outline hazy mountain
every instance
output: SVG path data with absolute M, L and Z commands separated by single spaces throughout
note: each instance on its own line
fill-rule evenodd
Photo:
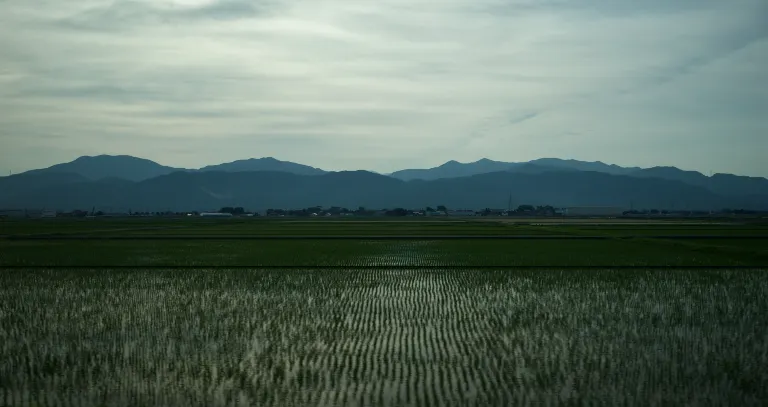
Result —
M 686 171 L 673 167 L 652 167 L 654 168 L 643 169 L 629 173 L 632 177 L 654 178 L 667 179 L 680 181 L 692 185 L 704 187 L 718 194 L 727 196 L 731 195 L 768 195 L 768 179 L 760 177 L 739 176 L 730 174 L 715 174 L 709 177 L 699 172 L 693 171 Z
M 71 185 L 77 183 L 86 183 L 91 180 L 81 175 L 72 173 L 65 173 L 28 172 L 26 173 L 18 174 L 4 177 L 0 177 L 0 199 L 6 198 L 6 199 L 18 196 L 25 196 L 37 190 Z
M 709 178 L 708 188 L 722 195 L 768 195 L 768 179 L 761 177 L 737 176 L 738 175 L 718 173 Z
M 228 163 L 208 166 L 202 168 L 198 171 L 218 171 L 231 172 L 254 171 L 279 171 L 302 175 L 319 175 L 327 172 L 317 168 L 291 162 L 278 160 L 272 157 L 264 157 L 266 158 L 240 160 Z
M 521 167 L 525 166 L 524 172 L 530 172 L 534 169 L 542 170 L 570 170 L 603 172 L 610 174 L 627 174 L 640 168 L 626 168 L 615 165 L 605 164 L 601 162 L 586 162 L 574 160 L 565 160 L 553 158 L 544 158 L 520 163 L 495 161 L 484 158 L 478 161 L 469 163 L 462 163 L 452 160 L 440 166 L 428 169 L 410 169 L 393 172 L 390 176 L 406 181 L 418 179 L 427 180 L 462 177 L 500 171 L 514 171 Z
M 681 181 L 691 185 L 705 186 L 705 187 L 709 185 L 709 177 L 699 172 L 682 170 L 675 167 L 662 166 L 643 169 L 639 169 L 628 174 L 634 177 L 651 178 L 657 178 Z
M 540 158 L 542 159 L 531 160 L 529 163 L 548 167 L 582 171 L 592 171 L 618 175 L 627 174 L 641 169 L 637 167 L 622 167 L 617 165 L 604 163 L 599 161 L 595 162 L 588 162 L 569 159 L 567 160 L 555 158 Z
M 169 210 L 177 211 L 218 209 L 223 206 L 242 206 L 252 210 L 263 210 L 269 208 L 299 208 L 317 205 L 380 208 L 407 207 L 412 208 L 441 205 L 456 208 L 478 209 L 487 207 L 506 208 L 511 193 L 514 205 L 524 204 L 565 206 L 580 205 L 602 205 L 642 208 L 713 209 L 732 207 L 751 209 L 768 209 L 768 195 L 738 196 L 721 196 L 705 188 L 671 180 L 614 175 L 588 171 L 547 171 L 537 172 L 495 172 L 459 178 L 447 178 L 430 181 L 417 180 L 407 182 L 365 171 L 335 172 L 312 176 L 270 171 L 250 172 L 177 172 L 135 183 L 115 182 L 78 182 L 32 189 L 12 195 L 0 193 L 0 207 L 44 207 L 65 210 L 99 208 L 140 211 Z
M 435 168 L 423 170 L 404 170 L 385 176 L 365 171 L 327 172 L 309 166 L 267 158 L 243 160 L 191 170 L 166 167 L 148 160 L 126 156 L 80 157 L 72 162 L 7 177 L 0 177 L 0 207 L 55 207 L 60 209 L 89 208 L 94 205 L 135 210 L 190 209 L 210 209 L 225 205 L 250 206 L 254 208 L 338 205 L 379 207 L 390 206 L 421 206 L 442 204 L 475 207 L 498 206 L 505 208 L 510 192 L 516 204 L 589 205 L 616 205 L 642 207 L 680 208 L 696 206 L 703 209 L 738 208 L 763 208 L 768 200 L 768 179 L 719 174 L 709 177 L 694 171 L 684 171 L 674 167 L 626 168 L 602 163 L 546 158 L 524 163 L 509 163 L 485 159 L 467 164 L 451 161 Z
M 530 163 L 518 163 L 520 164 L 515 164 L 510 168 L 506 170 L 506 172 L 519 173 L 536 174 L 548 172 L 574 172 L 579 170 L 567 168 L 560 168 L 546 165 Z
M 55 165 L 47 168 L 28 171 L 19 175 L 64 173 L 77 174 L 90 180 L 109 179 L 117 178 L 132 181 L 141 181 L 176 172 L 209 171 L 235 172 L 250 171 L 278 171 L 304 175 L 317 175 L 325 173 L 323 170 L 308 166 L 291 162 L 283 161 L 270 157 L 255 159 L 238 160 L 233 162 L 207 166 L 197 170 L 164 166 L 150 160 L 124 155 L 119 156 L 102 155 L 98 156 L 83 156 L 71 162 Z
M 703 187 L 717 194 L 727 196 L 745 196 L 752 195 L 759 196 L 768 195 L 768 179 L 760 177 L 751 177 L 728 174 L 716 174 L 710 177 L 695 171 L 682 170 L 675 167 L 654 167 L 645 169 L 634 167 L 621 167 L 616 165 L 599 162 L 587 162 L 575 160 L 566 160 L 554 158 L 544 158 L 522 163 L 501 162 L 484 159 L 471 163 L 460 163 L 456 161 L 450 161 L 438 167 L 427 169 L 413 169 L 398 171 L 388 175 L 403 180 L 435 180 L 445 178 L 455 178 L 501 171 L 513 172 L 536 173 L 556 171 L 583 171 L 596 172 L 617 175 L 626 175 L 638 178 L 655 178 L 682 182 L 690 185 Z
M 511 194 L 513 206 L 522 204 L 566 206 L 611 206 L 643 208 L 658 208 L 665 207 L 709 209 L 718 208 L 728 200 L 700 187 L 691 186 L 680 182 L 656 179 L 645 179 L 594 172 L 568 171 L 563 172 L 548 171 L 536 174 L 499 172 L 452 179 L 444 179 L 423 182 L 419 192 L 426 198 L 449 202 L 453 205 L 472 207 L 483 206 L 505 208 Z
M 71 173 L 78 174 L 88 179 L 95 180 L 106 178 L 120 178 L 132 181 L 139 181 L 182 170 L 181 169 L 164 166 L 150 160 L 124 155 L 115 156 L 107 155 L 101 155 L 97 156 L 86 156 L 80 157 L 71 162 L 55 165 L 44 169 L 32 170 L 22 174 L 47 173 Z
M 444 178 L 451 178 L 462 177 L 493 172 L 505 171 L 521 164 L 495 161 L 484 158 L 475 162 L 467 163 L 461 163 L 454 160 L 449 161 L 437 167 L 426 169 L 407 169 L 394 172 L 389 175 L 395 178 L 406 181 L 418 179 L 425 180 L 434 180 Z

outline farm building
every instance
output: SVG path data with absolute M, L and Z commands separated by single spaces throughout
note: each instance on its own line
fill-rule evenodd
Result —
M 621 216 L 626 209 L 622 207 L 605 207 L 599 206 L 589 207 L 585 206 L 583 207 L 572 207 L 562 208 L 561 211 L 562 215 L 569 216 Z

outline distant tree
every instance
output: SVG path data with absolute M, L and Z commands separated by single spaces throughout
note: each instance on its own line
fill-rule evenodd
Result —
M 447 208 L 443 205 L 438 205 L 437 207 L 437 211 L 446 212 L 447 212 Z
M 102 211 L 97 211 L 95 214 L 95 216 L 104 216 L 104 212 Z
M 385 214 L 388 216 L 407 216 L 409 212 L 409 211 L 403 208 L 394 208 L 396 209 L 386 211 Z
M 431 207 L 428 207 L 424 210 L 427 212 L 435 212 L 435 209 Z
M 519 212 L 531 212 L 535 211 L 535 209 L 533 205 L 519 205 L 516 211 Z

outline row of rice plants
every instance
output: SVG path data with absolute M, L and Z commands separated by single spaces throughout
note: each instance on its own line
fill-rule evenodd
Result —
M 768 278 L 763 271 L 524 271 L 435 269 L 351 269 L 343 270 L 69 270 L 3 270 L 0 280 L 0 405 L 40 406 L 153 405 L 215 406 L 344 405 L 505 405 L 526 404 L 673 405 L 756 405 L 768 396 L 768 376 L 762 367 L 768 364 Z

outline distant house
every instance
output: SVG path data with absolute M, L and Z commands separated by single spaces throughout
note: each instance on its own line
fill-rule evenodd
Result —
M 57 217 L 57 212 L 52 210 L 44 210 L 43 212 L 42 210 L 41 217 L 44 218 L 53 218 Z

